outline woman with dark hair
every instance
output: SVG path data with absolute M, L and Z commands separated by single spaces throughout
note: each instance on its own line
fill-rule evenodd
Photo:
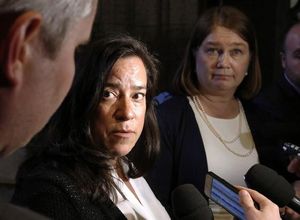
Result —
M 182 64 L 175 76 L 172 93 L 163 93 L 156 97 L 157 103 L 157 115 L 160 127 L 161 143 L 161 151 L 160 156 L 153 169 L 146 178 L 149 184 L 162 203 L 170 210 L 170 193 L 176 186 L 186 183 L 193 183 L 202 193 L 204 189 L 205 177 L 208 170 L 214 172 L 234 185 L 245 185 L 243 176 L 250 167 L 263 159 L 263 151 L 258 144 L 255 134 L 256 123 L 253 119 L 255 113 L 248 100 L 257 94 L 261 85 L 261 76 L 255 32 L 251 23 L 244 13 L 237 9 L 229 6 L 213 7 L 203 13 L 197 22 L 188 43 Z
M 151 166 L 158 152 L 159 142 L 158 129 L 152 100 L 155 93 L 157 77 L 157 61 L 148 51 L 142 43 L 128 36 L 119 36 L 92 43 L 79 51 L 77 58 L 76 74 L 74 82 L 70 92 L 60 108 L 49 122 L 45 128 L 29 145 L 29 158 L 22 166 L 18 173 L 16 190 L 13 199 L 14 203 L 27 207 L 55 219 L 126 219 L 169 219 L 167 212 L 156 198 L 142 176 Z

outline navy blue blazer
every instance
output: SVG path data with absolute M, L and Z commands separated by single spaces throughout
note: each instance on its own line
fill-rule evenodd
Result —
M 161 150 L 160 155 L 152 170 L 147 174 L 146 179 L 157 197 L 166 208 L 170 215 L 172 214 L 171 205 L 171 193 L 174 188 L 182 184 L 189 183 L 194 184 L 202 194 L 204 190 L 205 176 L 208 170 L 206 157 L 202 138 L 192 109 L 186 96 L 173 96 L 167 93 L 163 93 L 156 98 L 157 104 L 157 116 L 159 124 L 161 139 Z M 260 126 L 261 121 L 266 119 L 266 115 L 257 111 L 254 105 L 250 102 L 242 101 L 243 106 L 252 135 L 255 143 L 259 158 L 260 163 L 264 164 L 271 167 L 275 164 L 280 163 L 285 166 L 282 162 L 282 158 L 270 155 L 278 155 L 277 149 L 270 145 L 264 146 L 264 141 L 261 134 L 265 131 Z

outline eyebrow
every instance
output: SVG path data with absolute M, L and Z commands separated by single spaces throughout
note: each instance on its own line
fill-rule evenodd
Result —
M 118 88 L 122 87 L 120 85 L 122 84 L 118 83 L 108 83 L 110 82 L 106 83 L 105 82 L 104 87 Z M 143 90 L 145 89 L 146 91 L 147 87 L 142 85 L 141 86 L 137 85 L 133 85 L 132 87 L 131 85 L 131 89 L 138 90 Z
M 207 45 L 217 46 L 222 45 L 220 43 L 212 41 L 209 41 L 204 44 Z M 245 47 L 246 45 L 247 44 L 243 43 L 233 42 L 235 43 L 231 43 L 230 46 L 241 46 Z

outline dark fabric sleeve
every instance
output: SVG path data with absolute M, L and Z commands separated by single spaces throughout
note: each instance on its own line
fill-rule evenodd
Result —
M 35 179 L 37 180 L 31 181 L 23 181 L 19 188 L 17 187 L 14 195 L 12 201 L 15 204 L 26 207 L 37 212 L 49 217 L 53 219 L 62 220 L 81 219 L 76 209 L 75 208 L 66 196 L 64 192 L 61 191 L 59 187 L 53 185 L 46 181 Z
M 19 207 L 11 204 L 5 203 L 0 203 L 0 219 L 5 220 L 49 220 L 49 219 L 39 214 L 25 208 Z
M 17 182 L 15 192 L 13 196 L 12 201 L 14 204 L 29 208 L 44 215 L 56 220 L 69 220 L 74 219 L 83 220 L 114 219 L 112 220 L 120 219 L 124 220 L 126 218 L 118 208 L 114 204 L 111 200 L 105 201 L 101 201 L 98 199 L 94 201 L 83 194 L 76 184 L 76 181 L 71 177 L 59 170 L 54 169 L 41 166 L 35 166 L 34 171 L 23 166 L 18 174 Z
M 289 157 L 285 155 L 282 149 L 282 143 L 286 141 L 291 142 L 295 144 L 293 136 L 299 140 L 300 135 L 293 135 L 298 132 L 297 129 L 293 129 L 293 126 L 277 120 L 274 116 L 277 113 L 270 113 L 272 108 L 265 109 L 264 106 L 252 101 L 245 102 L 244 100 L 243 105 L 247 118 L 248 123 L 253 137 L 258 154 L 260 163 L 276 171 L 277 172 L 289 181 L 292 182 L 298 178 L 287 171 L 287 167 L 289 163 Z M 273 107 L 273 111 L 277 111 L 274 105 Z M 267 102 L 264 104 L 267 105 Z
M 159 105 L 157 113 L 159 124 L 161 139 L 161 150 L 160 155 L 153 168 L 147 175 L 146 178 L 150 186 L 157 197 L 165 207 L 171 217 L 173 215 L 172 211 L 171 196 L 172 191 L 178 186 L 187 183 L 194 184 L 199 191 L 203 193 L 205 178 L 207 171 L 207 163 L 205 153 L 201 136 L 195 117 L 186 97 L 174 97 Z
M 159 123 L 160 135 L 160 152 L 159 157 L 154 165 L 152 170 L 146 175 L 146 179 L 152 190 L 156 196 L 169 213 L 169 215 L 172 215 L 171 206 L 170 196 L 172 184 L 173 162 L 173 148 L 174 144 L 173 142 L 174 138 L 172 136 L 172 131 L 169 127 L 168 120 L 166 122 L 162 111 L 157 110 L 157 118 Z

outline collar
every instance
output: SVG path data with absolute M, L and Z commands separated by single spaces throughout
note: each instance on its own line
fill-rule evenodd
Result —
M 296 91 L 300 96 L 300 87 L 299 87 L 292 82 L 292 80 L 290 80 L 286 73 L 284 73 L 284 77 L 287 81 Z

